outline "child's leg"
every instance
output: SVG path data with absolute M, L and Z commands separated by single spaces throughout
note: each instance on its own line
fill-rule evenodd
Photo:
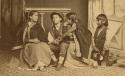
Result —
M 63 64 L 64 60 L 66 56 L 67 50 L 69 46 L 69 44 L 64 42 L 63 41 L 60 45 L 60 49 L 59 58 L 59 63 L 62 64 Z
M 50 44 L 49 46 L 52 52 L 53 52 L 57 59 L 59 58 L 59 54 L 60 50 L 58 45 L 56 45 Z
M 50 48 L 49 51 L 51 55 L 52 60 L 55 62 L 57 62 L 57 59 L 53 52 L 52 52 Z
M 57 59 L 53 52 L 52 51 L 51 56 L 52 60 L 55 62 L 57 62 Z
M 59 56 L 59 60 L 56 70 L 60 70 L 62 67 L 67 53 L 67 48 L 68 50 L 69 44 L 68 43 L 62 42 L 60 45 L 60 51 Z
M 96 51 L 95 53 L 94 49 L 91 54 L 91 58 L 92 60 L 91 61 L 92 65 L 94 68 L 98 66 L 98 56 L 97 58 L 98 55 Z
M 101 61 L 105 63 L 105 65 L 108 65 L 109 61 L 109 50 L 105 50 L 103 56 L 103 61 Z

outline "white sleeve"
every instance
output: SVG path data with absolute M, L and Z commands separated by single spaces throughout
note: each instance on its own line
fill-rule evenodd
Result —
M 49 31 L 48 35 L 48 39 L 49 43 L 53 42 L 54 40 L 54 39 L 51 33 Z

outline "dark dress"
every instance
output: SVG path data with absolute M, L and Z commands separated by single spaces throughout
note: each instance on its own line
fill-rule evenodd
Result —
M 106 27 L 99 33 L 100 28 L 98 26 L 97 28 L 94 35 L 94 39 L 95 47 L 99 49 L 99 52 L 95 51 L 94 49 L 92 52 L 92 59 L 96 60 L 97 62 L 98 60 L 98 64 L 101 65 L 101 61 L 107 58 L 103 56 L 109 55 L 108 54 L 108 50 L 106 51 L 102 50 L 104 49 L 104 44 L 106 39 L 106 35 L 107 27 Z M 103 58 L 103 59 L 100 58 L 104 57 Z
M 94 39 L 95 45 L 99 50 L 103 50 L 105 41 L 106 39 L 106 35 L 107 27 L 106 27 L 98 34 L 100 28 L 97 28 L 96 31 L 94 35 Z
M 80 22 L 78 22 L 76 27 L 77 27 L 76 31 L 75 32 L 77 38 L 80 46 L 81 56 L 81 58 L 85 58 L 88 59 L 89 54 L 89 50 L 91 43 L 91 37 L 92 35 L 88 28 L 83 25 L 80 24 Z

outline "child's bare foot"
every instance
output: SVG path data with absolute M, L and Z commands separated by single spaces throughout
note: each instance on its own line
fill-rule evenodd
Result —
M 37 63 L 33 68 L 29 69 L 29 68 L 25 70 L 31 71 L 35 71 L 38 70 L 38 66 L 39 67 Z
M 84 63 L 89 64 L 91 62 L 87 59 L 83 58 L 82 59 L 81 61 Z
M 98 64 L 97 61 L 93 61 L 92 66 L 94 68 L 98 68 Z
M 47 71 L 46 67 L 42 66 L 38 68 L 40 69 L 38 70 L 43 71 Z
M 25 70 L 23 68 L 19 67 L 17 68 L 20 70 Z

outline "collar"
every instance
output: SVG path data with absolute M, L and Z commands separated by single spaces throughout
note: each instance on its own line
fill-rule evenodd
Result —
M 58 31 L 60 29 L 61 25 L 61 23 L 60 23 L 56 25 L 55 26 L 55 27 Z

